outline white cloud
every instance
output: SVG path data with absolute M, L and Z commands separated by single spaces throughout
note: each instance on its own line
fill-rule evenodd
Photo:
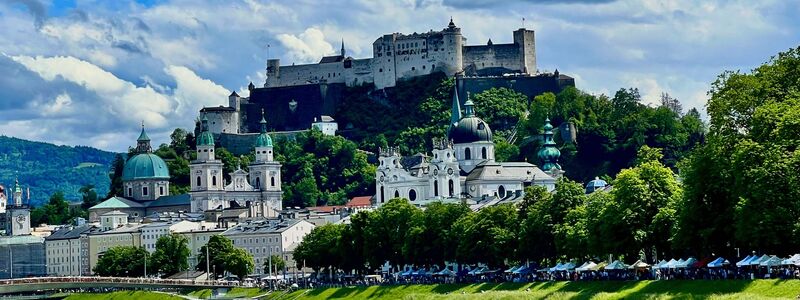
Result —
M 196 114 L 200 107 L 226 104 L 227 97 L 230 92 L 223 87 L 210 80 L 201 78 L 191 70 L 182 66 L 168 66 L 164 71 L 175 79 L 177 87 L 173 90 L 173 97 L 178 104 L 174 112 L 180 114 Z
M 289 34 L 280 34 L 276 37 L 288 51 L 288 53 L 291 57 L 300 62 L 307 63 L 318 61 L 322 56 L 332 54 L 334 50 L 333 46 L 329 43 L 325 41 L 325 37 L 322 31 L 316 28 L 307 28 L 304 32 L 296 36 Z

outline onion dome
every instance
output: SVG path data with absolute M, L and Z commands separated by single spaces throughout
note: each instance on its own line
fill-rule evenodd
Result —
M 260 123 L 261 128 L 260 129 L 260 133 L 257 138 L 255 143 L 255 147 L 257 148 L 262 147 L 273 147 L 273 142 L 271 138 L 267 133 L 267 123 L 264 116 L 264 112 L 262 108 L 262 117 Z
M 125 162 L 122 178 L 123 181 L 146 179 L 161 179 L 168 180 L 170 177 L 168 168 L 165 162 L 158 156 L 152 153 L 152 149 L 150 145 L 150 140 L 144 128 L 144 124 L 143 123 L 141 132 L 137 142 L 136 155 L 135 155 Z
M 145 179 L 161 179 L 168 180 L 170 177 L 168 168 L 165 162 L 158 156 L 152 153 L 142 153 L 134 156 L 127 161 L 124 166 L 122 180 L 125 181 Z
M 213 146 L 215 145 L 215 141 L 213 135 L 208 130 L 208 120 L 206 116 L 204 115 L 201 122 L 201 128 L 202 126 L 201 132 L 198 136 L 197 139 L 197 146 Z
M 607 182 L 601 179 L 598 178 L 600 177 L 595 177 L 595 179 L 586 184 L 585 190 L 587 194 L 606 187 L 608 184 Z
M 553 133 L 552 131 L 553 127 L 550 123 L 549 117 L 545 122 L 543 136 L 544 143 L 542 147 L 538 153 L 538 157 L 542 162 L 542 170 L 547 171 L 554 169 L 561 170 L 561 166 L 557 163 L 560 156 L 560 152 L 556 146 L 555 142 L 553 140 Z
M 487 123 L 475 115 L 473 109 L 474 103 L 470 100 L 468 95 L 467 101 L 464 103 L 465 109 L 465 116 L 456 122 L 450 130 L 448 138 L 456 144 L 478 142 L 492 142 L 492 132 Z

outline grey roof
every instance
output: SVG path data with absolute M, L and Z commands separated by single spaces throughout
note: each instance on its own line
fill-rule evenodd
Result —
M 88 225 L 84 225 L 80 226 L 73 227 L 71 226 L 62 228 L 54 232 L 49 236 L 45 238 L 46 241 L 61 240 L 78 238 L 82 234 L 92 229 L 92 226 Z
M 476 116 L 468 116 L 461 118 L 450 130 L 449 137 L 455 144 L 477 142 L 481 141 L 492 142 L 492 132 L 488 125 L 483 120 Z
M 344 60 L 344 57 L 341 55 L 337 55 L 335 56 L 326 56 L 321 59 L 319 63 L 328 63 L 339 62 Z
M 425 154 L 420 153 L 410 156 L 405 156 L 401 158 L 400 163 L 404 169 L 409 170 L 423 167 L 427 165 L 426 158 Z
M 225 111 L 231 111 L 231 112 L 235 111 L 235 108 L 229 107 L 220 106 L 218 107 L 205 107 L 200 110 L 202 112 L 206 112 Z
M 520 180 L 526 182 L 530 182 L 534 180 L 554 180 L 553 178 L 534 165 L 526 162 L 501 162 L 503 163 L 485 161 L 479 164 L 468 174 L 466 179 L 467 181 L 478 180 L 510 180 L 508 179 Z M 498 169 L 501 173 L 497 173 Z
M 145 206 L 135 201 L 119 196 L 114 196 L 88 209 L 91 210 L 95 209 L 116 208 L 141 208 Z
M 191 205 L 191 196 L 188 194 L 182 194 L 180 195 L 162 196 L 146 205 L 148 207 L 159 207 L 174 206 Z
M 234 227 L 226 231 L 222 234 L 227 236 L 232 235 L 263 233 L 280 233 L 302 221 L 297 219 L 264 219 L 266 220 L 250 221 L 245 223 L 241 223 Z

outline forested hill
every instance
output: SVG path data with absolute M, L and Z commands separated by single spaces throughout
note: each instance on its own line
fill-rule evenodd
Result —
M 110 165 L 113 160 L 115 153 L 105 151 L 89 147 L 79 146 L 74 147 L 66 146 L 59 146 L 47 143 L 30 141 L 6 136 L 0 136 L 0 183 L 7 187 L 12 186 L 17 175 L 24 188 L 30 187 L 31 199 L 34 206 L 47 202 L 50 196 L 57 191 L 62 191 L 69 201 L 79 201 L 81 197 L 78 191 L 83 185 L 93 184 L 98 194 L 105 195 L 108 191 L 110 180 L 108 174 Z

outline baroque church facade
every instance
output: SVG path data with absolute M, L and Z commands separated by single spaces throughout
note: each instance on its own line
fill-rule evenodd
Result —
M 202 131 L 196 139 L 197 158 L 190 163 L 191 188 L 189 194 L 169 195 L 170 173 L 167 163 L 154 153 L 150 143 L 150 139 L 143 126 L 133 155 L 125 162 L 122 177 L 123 195 L 117 195 L 105 200 L 89 209 L 89 221 L 98 221 L 102 214 L 117 211 L 122 212 L 133 218 L 141 218 L 158 212 L 184 212 L 201 213 L 211 210 L 223 210 L 229 208 L 248 208 L 247 218 L 275 217 L 282 208 L 280 163 L 274 160 L 272 139 L 266 131 L 266 120 L 261 120 L 262 129 L 253 146 L 256 159 L 249 166 L 249 173 L 239 168 L 230 174 L 231 181 L 226 183 L 223 174 L 223 162 L 215 156 L 215 145 L 214 136 L 209 132 L 208 119 L 204 116 L 202 122 Z
M 281 164 L 274 160 L 273 142 L 267 131 L 267 124 L 262 111 L 261 129 L 254 146 L 255 152 L 255 159 L 249 166 L 249 173 L 239 168 L 230 174 L 231 182 L 226 184 L 223 179 L 223 164 L 221 160 L 216 158 L 214 151 L 215 145 L 214 136 L 209 130 L 208 120 L 204 115 L 201 122 L 202 130 L 197 139 L 197 159 L 191 162 L 190 169 L 191 188 L 189 193 L 191 197 L 191 212 L 203 212 L 211 210 L 222 210 L 234 207 L 249 207 L 253 217 L 276 217 L 282 208 L 281 171 Z
M 491 130 L 486 122 L 476 116 L 473 101 L 466 99 L 463 117 L 459 103 L 458 94 L 454 92 L 450 126 L 447 139 L 433 140 L 432 158 L 424 154 L 402 157 L 396 148 L 381 150 L 376 176 L 376 205 L 381 206 L 390 199 L 402 197 L 410 200 L 413 204 L 422 205 L 435 201 L 450 202 L 465 202 L 474 209 L 503 202 L 513 202 L 521 199 L 527 186 L 535 185 L 544 186 L 551 191 L 555 188 L 556 179 L 563 173 L 557 162 L 560 153 L 552 141 L 553 129 L 548 120 L 544 128 L 543 136 L 545 143 L 539 153 L 539 157 L 544 163 L 542 168 L 526 162 L 496 162 Z

